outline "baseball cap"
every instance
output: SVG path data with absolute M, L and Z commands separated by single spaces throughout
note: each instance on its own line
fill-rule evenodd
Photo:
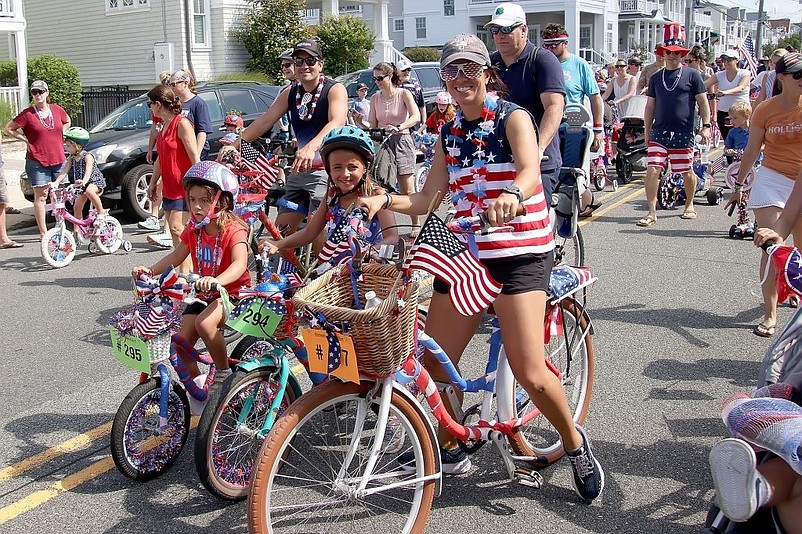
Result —
M 776 61 L 775 69 L 776 73 L 780 74 L 785 73 L 794 73 L 802 71 L 802 55 L 798 52 L 789 52 Z
M 293 49 L 289 48 L 285 50 L 279 55 L 277 57 L 278 60 L 290 60 L 292 59 Z
M 295 46 L 292 51 L 293 55 L 299 51 L 303 51 L 307 53 L 313 57 L 322 58 L 322 56 L 319 43 L 316 40 L 309 39 L 298 42 Z
M 512 26 L 516 24 L 526 24 L 526 16 L 522 7 L 515 3 L 502 3 L 497 6 L 490 21 L 484 27 L 486 28 L 491 25 L 504 26 Z
M 443 46 L 440 62 L 441 68 L 459 59 L 463 59 L 475 62 L 481 65 L 491 65 L 489 53 L 484 43 L 474 34 L 470 34 L 462 33 L 455 36 Z
M 412 67 L 412 62 L 407 59 L 400 59 L 395 65 L 397 70 L 402 71 L 413 68 Z
M 361 89 L 368 89 L 368 86 L 364 83 L 358 83 L 358 86 L 357 84 L 356 89 L 357 91 Z
M 41 80 L 35 80 L 31 85 L 30 90 L 36 90 L 34 89 L 45 91 L 43 92 L 47 92 L 49 91 L 47 83 Z
M 172 72 L 170 76 L 171 79 L 175 79 L 189 83 L 191 80 L 189 75 L 184 69 L 179 69 Z
M 729 51 L 725 51 L 719 56 L 722 60 L 733 59 L 738 59 L 738 56 L 736 52 L 732 50 L 727 50 Z

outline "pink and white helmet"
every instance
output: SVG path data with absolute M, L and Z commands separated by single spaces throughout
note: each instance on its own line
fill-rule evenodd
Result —
M 447 105 L 452 103 L 451 96 L 448 92 L 444 91 L 439 91 L 435 98 L 435 104 Z
M 220 190 L 222 194 L 229 194 L 231 197 L 231 206 L 236 202 L 239 184 L 236 175 L 225 166 L 213 161 L 201 161 L 191 166 L 185 174 L 183 180 L 183 185 L 186 190 L 190 182 L 201 182 L 212 186 L 216 189 Z

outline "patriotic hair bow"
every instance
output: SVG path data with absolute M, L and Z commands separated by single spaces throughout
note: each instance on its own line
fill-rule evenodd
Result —
M 136 279 L 136 294 L 145 302 L 152 306 L 155 298 L 160 297 L 160 305 L 167 307 L 172 307 L 172 299 L 178 300 L 183 298 L 184 288 L 184 284 L 179 283 L 179 277 L 177 272 L 173 266 L 169 266 L 161 275 L 157 281 L 154 279 Z

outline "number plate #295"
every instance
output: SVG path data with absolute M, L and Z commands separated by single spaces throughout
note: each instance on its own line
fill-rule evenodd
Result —
M 146 342 L 134 336 L 123 336 L 115 327 L 109 327 L 112 348 L 115 356 L 119 361 L 137 371 L 148 373 L 150 370 L 150 364 L 149 351 Z

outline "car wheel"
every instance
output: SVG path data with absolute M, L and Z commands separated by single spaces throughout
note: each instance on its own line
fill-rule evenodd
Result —
M 149 164 L 141 164 L 128 171 L 123 178 L 121 186 L 122 187 L 121 196 L 123 205 L 123 209 L 126 215 L 143 220 L 150 216 L 151 202 L 148 196 L 148 186 L 153 174 L 153 166 Z

